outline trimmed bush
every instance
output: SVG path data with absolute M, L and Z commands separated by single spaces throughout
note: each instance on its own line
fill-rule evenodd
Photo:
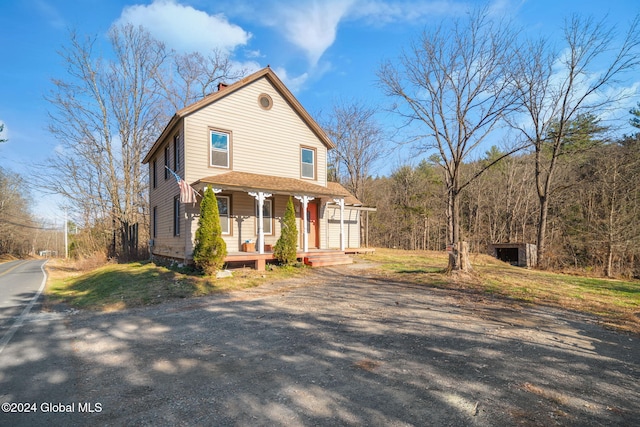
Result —
M 290 196 L 283 219 L 281 235 L 274 247 L 274 257 L 284 264 L 289 265 L 296 263 L 297 259 L 297 245 L 298 233 L 296 225 L 295 211 L 292 199 Z
M 194 261 L 196 266 L 204 271 L 205 275 L 213 275 L 222 268 L 227 253 L 226 244 L 222 237 L 217 199 L 213 190 L 205 187 L 203 198 L 200 205 L 200 217 L 198 223 L 198 228 L 195 235 L 195 245 L 193 255 Z

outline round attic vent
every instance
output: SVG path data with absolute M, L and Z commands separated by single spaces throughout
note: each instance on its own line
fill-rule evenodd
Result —
M 265 110 L 268 110 L 272 108 L 273 104 L 272 98 L 268 95 L 263 93 L 264 94 L 260 94 L 258 99 L 260 107 Z

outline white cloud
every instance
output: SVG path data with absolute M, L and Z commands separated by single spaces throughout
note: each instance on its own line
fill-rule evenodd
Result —
M 53 28 L 60 29 L 64 29 L 67 24 L 63 17 L 57 9 L 52 5 L 45 1 L 40 0 L 35 2 L 35 5 L 40 14 L 44 17 Z
M 300 0 L 292 4 L 277 0 L 272 0 L 262 6 L 268 10 L 257 17 L 265 25 L 272 27 L 283 34 L 287 41 L 301 49 L 307 57 L 311 66 L 315 67 L 322 56 L 334 43 L 340 24 L 347 20 L 357 21 L 362 20 L 368 25 L 380 26 L 395 23 L 426 23 L 430 17 L 451 15 L 458 16 L 469 10 L 470 5 L 468 1 L 443 0 L 429 1 L 414 0 L 399 2 L 379 0 Z M 237 10 L 244 10 L 243 4 L 237 4 Z M 508 0 L 496 0 L 502 2 Z
M 285 68 L 277 67 L 272 69 L 276 74 L 283 82 L 288 89 L 293 93 L 296 94 L 300 92 L 307 81 L 309 77 L 309 73 L 304 73 L 296 77 L 289 76 Z
M 182 52 L 192 51 L 207 52 L 214 48 L 230 53 L 238 46 L 246 45 L 252 35 L 240 27 L 229 22 L 223 14 L 210 15 L 205 12 L 197 10 L 192 7 L 179 4 L 172 0 L 156 0 L 149 5 L 137 5 L 125 7 L 120 17 L 114 24 L 124 24 L 129 23 L 143 26 L 156 38 L 164 42 L 170 47 Z
M 315 0 L 309 3 L 302 3 L 280 8 L 281 18 L 273 21 L 274 25 L 282 30 L 288 41 L 304 50 L 311 65 L 315 66 L 326 50 L 334 43 L 340 21 L 345 17 L 355 0 L 339 0 L 325 1 Z
M 265 56 L 259 51 L 261 50 L 246 50 L 244 53 L 246 58 L 261 58 Z

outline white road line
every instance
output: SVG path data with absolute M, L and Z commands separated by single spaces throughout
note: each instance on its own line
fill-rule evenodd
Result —
M 22 312 L 11 327 L 3 337 L 0 343 L 0 355 L 5 347 L 9 342 L 12 338 L 17 330 L 21 327 L 24 322 L 25 317 L 28 315 L 33 306 L 40 296 L 44 289 L 46 284 L 47 276 L 44 267 L 47 261 L 46 261 L 41 265 L 41 269 L 44 277 L 39 290 Z

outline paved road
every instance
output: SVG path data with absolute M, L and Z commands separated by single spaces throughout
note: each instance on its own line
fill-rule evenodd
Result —
M 69 425 L 82 419 L 67 413 L 51 412 L 44 413 L 42 409 L 48 410 L 49 402 L 71 401 L 76 399 L 74 383 L 62 380 L 68 377 L 72 378 L 75 371 L 71 358 L 70 344 L 61 333 L 64 329 L 64 316 L 60 313 L 41 313 L 40 308 L 41 296 L 46 280 L 44 269 L 46 261 L 40 260 L 27 261 L 21 260 L 0 264 L 0 402 L 14 404 L 12 408 L 7 408 L 3 405 L 0 411 L 0 426 L 9 425 L 27 425 L 34 426 Z M 7 409 L 23 412 L 19 414 L 7 412 Z
M 45 275 L 43 268 L 46 261 L 40 260 L 29 261 L 19 260 L 0 264 L 0 353 L 22 322 L 24 317 L 32 308 L 44 287 Z

